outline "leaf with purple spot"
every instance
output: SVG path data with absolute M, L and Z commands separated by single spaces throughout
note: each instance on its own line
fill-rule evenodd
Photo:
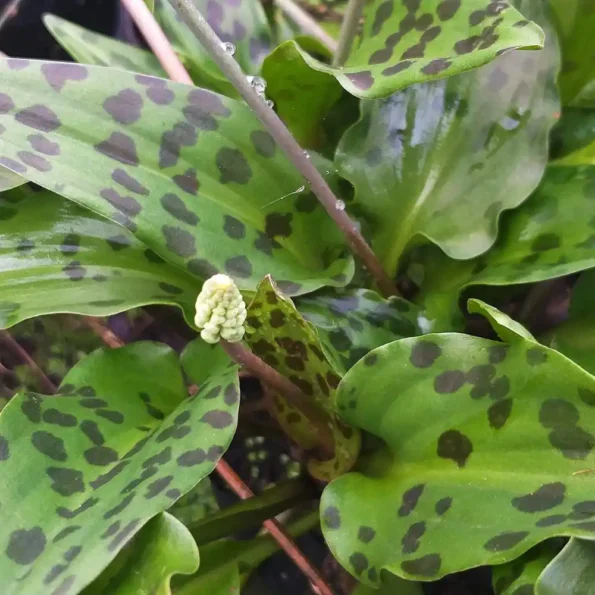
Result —
M 3 587 L 6 593 L 36 593 L 51 589 L 57 592 L 79 592 L 98 576 L 142 527 L 151 519 L 168 508 L 212 471 L 233 438 L 237 422 L 239 395 L 237 368 L 220 348 L 204 345 L 183 360 L 186 373 L 202 380 L 198 393 L 189 399 L 177 354 L 167 346 L 144 341 L 118 349 L 101 349 L 86 357 L 68 373 L 55 396 L 22 393 L 14 397 L 0 415 L 0 465 L 2 474 L 0 518 L 3 524 L 0 564 Z

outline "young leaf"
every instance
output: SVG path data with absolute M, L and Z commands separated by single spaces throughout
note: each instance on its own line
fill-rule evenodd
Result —
M 595 48 L 595 44 L 592 33 L 595 26 L 595 12 L 591 0 L 551 0 L 550 4 L 557 19 L 559 37 L 561 41 L 563 57 L 563 65 L 559 80 L 559 84 L 564 105 L 570 105 L 588 107 L 595 107 L 595 68 L 592 58 Z
M 560 353 L 519 337 L 510 345 L 451 332 L 396 341 L 371 352 L 344 376 L 335 399 L 345 421 L 377 436 L 388 446 L 366 467 L 338 478 L 324 490 L 321 505 L 324 535 L 334 554 L 346 568 L 364 582 L 376 585 L 382 568 L 405 578 L 428 581 L 475 566 L 508 562 L 542 541 L 556 535 L 592 536 L 595 530 L 591 480 L 582 471 L 595 467 L 595 436 L 590 431 L 595 423 L 595 379 Z
M 518 340 L 524 340 L 535 341 L 534 337 L 519 323 L 510 318 L 510 317 L 489 304 L 477 299 L 469 299 L 467 308 L 470 313 L 476 313 L 486 317 L 494 330 L 503 341 L 509 343 L 513 343 Z
M 196 396 L 188 399 L 177 356 L 169 347 L 149 342 L 133 344 L 117 350 L 98 350 L 73 368 L 60 387 L 58 395 L 46 397 L 31 393 L 16 395 L 0 415 L 2 485 L 0 489 L 2 530 L 0 570 L 5 593 L 68 592 L 78 592 L 95 578 L 148 520 L 166 509 L 210 472 L 230 443 L 236 427 L 239 396 L 237 369 L 221 350 L 204 345 L 201 360 L 193 362 L 192 366 L 205 366 L 209 374 Z
M 84 28 L 52 14 L 44 14 L 43 19 L 44 24 L 59 44 L 78 62 L 86 64 L 119 68 L 133 72 L 162 77 L 167 76 L 164 70 L 157 59 L 152 53 Z
M 484 252 L 495 242 L 500 212 L 517 206 L 525 200 L 538 184 L 547 160 L 548 133 L 555 120 L 558 103 L 555 82 L 558 66 L 558 53 L 555 36 L 550 36 L 542 52 L 514 51 L 498 58 L 493 64 L 466 74 L 426 85 L 418 85 L 381 101 L 363 102 L 361 119 L 347 131 L 337 150 L 338 171 L 354 185 L 357 206 L 372 225 L 372 246 L 389 274 L 396 275 L 402 255 L 409 244 L 434 242 L 452 258 L 469 259 Z M 549 31 L 544 14 L 546 6 L 539 0 L 525 0 L 526 11 Z
M 547 566 L 536 582 L 535 595 L 591 595 L 595 579 L 595 543 L 591 540 L 572 538 L 561 552 Z
M 270 277 L 266 277 L 259 286 L 249 307 L 246 322 L 246 340 L 254 353 L 296 385 L 311 398 L 311 402 L 328 421 L 328 425 L 334 437 L 335 456 L 331 459 L 323 461 L 313 458 L 308 462 L 309 473 L 324 481 L 329 481 L 352 467 L 359 453 L 360 443 L 360 434 L 341 422 L 336 415 L 333 400 L 334 393 L 340 379 L 326 356 L 314 327 L 304 320 L 291 301 L 280 292 Z M 280 424 L 288 435 L 304 448 L 309 450 L 318 446 L 317 432 L 308 422 L 306 417 L 279 394 L 272 393 L 273 410 Z
M 344 373 L 371 350 L 396 339 L 414 336 L 430 330 L 421 310 L 416 306 L 401 298 L 384 299 L 373 290 L 351 289 L 339 291 L 322 291 L 298 300 L 297 307 L 306 320 L 315 325 L 326 353 L 336 369 Z
M 340 98 L 342 91 L 340 86 L 335 79 L 313 69 L 306 62 L 294 43 L 284 43 L 276 48 L 264 61 L 262 68 L 262 75 L 267 82 L 266 94 L 268 98 L 274 101 L 277 113 L 283 120 L 301 146 L 315 148 L 323 144 L 324 139 L 320 138 L 322 131 L 322 122 L 331 108 Z
M 542 572 L 560 550 L 558 539 L 553 539 L 545 542 L 529 550 L 526 554 L 507 564 L 494 566 L 492 570 L 492 584 L 495 595 L 534 595 L 537 581 Z M 565 590 L 560 592 L 556 595 L 566 594 Z
M 595 289 L 595 271 L 590 270 L 583 273 L 574 287 L 571 297 L 567 320 L 553 330 L 549 342 L 550 346 L 563 353 L 590 373 L 595 375 L 595 310 L 593 306 L 593 297 Z
M 0 62 L 0 74 L 8 92 L 0 95 L 4 112 L 0 121 L 7 129 L 0 137 L 0 162 L 24 177 L 53 190 L 130 229 L 137 238 L 174 265 L 203 280 L 218 271 L 228 273 L 242 289 L 253 289 L 265 274 L 276 274 L 286 291 L 292 294 L 307 292 L 326 284 L 343 285 L 352 275 L 352 260 L 346 253 L 343 236 L 314 196 L 305 190 L 301 176 L 279 150 L 270 135 L 261 128 L 247 106 L 205 90 L 119 70 L 71 64 L 11 60 Z
M 200 288 L 200 282 L 181 269 L 169 266 L 154 252 L 136 238 L 126 229 L 50 192 L 26 193 L 16 190 L 0 195 L 3 200 L 0 204 L 0 328 L 5 328 L 26 319 L 46 314 L 65 312 L 101 316 L 123 311 L 142 305 L 158 303 L 178 305 L 183 309 L 188 322 L 192 324 L 196 296 Z
M 436 250 L 429 251 L 424 255 L 425 275 L 420 298 L 424 305 L 428 316 L 438 321 L 435 328 L 447 328 L 453 313 L 457 311 L 459 292 L 472 285 L 507 285 L 537 282 L 565 275 L 595 266 L 595 205 L 593 201 L 595 190 L 595 166 L 569 167 L 552 167 L 547 168 L 545 176 L 535 194 L 517 210 L 509 214 L 503 223 L 500 235 L 494 248 L 482 257 L 464 262 L 451 260 Z
M 541 49 L 545 35 L 538 25 L 528 20 L 507 2 L 500 0 L 441 0 L 374 0 L 365 22 L 359 46 L 353 50 L 344 67 L 334 68 L 322 63 L 296 47 L 313 69 L 333 75 L 347 91 L 361 98 L 376 98 L 385 97 L 409 85 L 454 75 L 487 64 L 506 51 L 514 49 Z M 535 0 L 518 0 L 517 4 L 525 16 L 534 18 L 525 8 L 527 3 Z
M 173 516 L 167 513 L 161 513 L 149 521 L 138 533 L 127 547 L 122 550 L 105 570 L 93 583 L 83 590 L 83 595 L 136 595 L 142 593 L 152 593 L 156 595 L 171 595 L 170 581 L 173 574 L 190 574 L 197 571 L 199 564 L 199 551 L 191 535 L 184 525 Z
M 257 74 L 265 57 L 272 48 L 272 33 L 262 4 L 257 0 L 245 0 L 233 3 L 222 0 L 192 0 L 223 43 L 232 43 L 235 48 L 234 56 L 246 74 Z M 214 63 L 208 53 L 185 23 L 180 19 L 168 0 L 155 0 L 155 16 L 167 34 L 169 39 L 184 50 L 199 70 L 207 76 L 216 80 L 225 81 L 224 75 Z

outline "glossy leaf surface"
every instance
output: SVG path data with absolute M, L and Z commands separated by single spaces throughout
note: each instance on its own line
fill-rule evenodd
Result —
M 326 354 L 331 360 L 336 369 L 344 373 L 360 359 L 373 349 L 397 339 L 419 335 L 421 330 L 428 332 L 422 312 L 418 307 L 401 298 L 384 299 L 373 290 L 351 289 L 338 291 L 325 290 L 298 300 L 298 309 L 305 319 L 316 327 Z
M 195 397 L 188 398 L 177 356 L 169 347 L 149 342 L 133 344 L 120 349 L 96 351 L 72 369 L 55 396 L 45 397 L 31 393 L 16 395 L 0 416 L 2 484 L 0 498 L 3 504 L 0 514 L 3 526 L 0 565 L 4 591 L 7 595 L 43 592 L 50 590 L 77 592 L 90 583 L 148 520 L 164 510 L 211 472 L 233 437 L 237 421 L 239 390 L 237 371 L 222 350 L 204 345 L 200 359 L 187 363 L 191 367 L 204 366 L 205 379 Z
M 197 571 L 199 564 L 199 551 L 191 535 L 184 525 L 173 516 L 167 513 L 161 513 L 149 521 L 135 536 L 127 548 L 123 549 L 97 580 L 82 591 L 83 595 L 135 595 L 147 593 L 154 595 L 171 595 L 170 581 L 173 574 L 190 574 Z
M 317 478 L 326 481 L 343 473 L 353 466 L 359 452 L 361 438 L 359 432 L 341 422 L 336 415 L 332 397 L 340 380 L 331 363 L 324 354 L 322 345 L 314 327 L 304 320 L 291 301 L 281 293 L 269 276 L 261 282 L 249 307 L 246 322 L 246 340 L 254 353 L 300 388 L 310 400 L 310 405 L 315 407 L 326 420 L 333 436 L 335 453 L 334 458 L 324 461 L 311 459 L 308 465 L 309 471 Z M 317 432 L 310 424 L 304 415 L 279 394 L 272 393 L 273 410 L 283 430 L 303 448 L 309 450 L 319 446 Z
M 44 23 L 50 32 L 62 47 L 78 62 L 86 64 L 119 68 L 133 72 L 162 77 L 167 76 L 164 70 L 155 56 L 149 51 L 140 49 L 112 38 L 82 27 L 52 14 L 45 14 L 43 18 Z
M 359 46 L 353 50 L 343 68 L 332 68 L 303 53 L 304 58 L 313 68 L 333 75 L 348 92 L 362 98 L 382 98 L 409 85 L 454 75 L 489 63 L 502 53 L 517 48 L 540 49 L 543 44 L 543 31 L 534 23 L 524 17 L 534 18 L 526 13 L 522 15 L 507 2 L 500 0 L 374 0 L 366 17 Z
M 442 81 L 416 86 L 378 102 L 362 102 L 362 118 L 346 133 L 338 148 L 337 161 L 339 172 L 355 186 L 355 204 L 372 226 L 372 246 L 389 274 L 396 274 L 401 257 L 409 244 L 432 241 L 454 259 L 468 259 L 485 252 L 495 241 L 500 213 L 521 204 L 537 186 L 547 161 L 548 136 L 558 104 L 555 82 L 558 60 L 555 37 L 550 37 L 542 52 L 515 51 L 502 56 L 486 67 Z M 538 0 L 525 0 L 522 4 L 533 17 L 545 26 L 544 5 Z
M 559 81 L 563 101 L 565 105 L 569 105 L 595 107 L 595 66 L 593 62 L 593 55 L 595 51 L 595 41 L 593 37 L 593 31 L 595 27 L 595 8 L 591 0 L 549 0 L 557 19 L 558 30 L 563 52 L 563 66 Z
M 142 305 L 157 303 L 178 305 L 183 308 L 188 321 L 192 321 L 196 296 L 200 288 L 200 282 L 181 269 L 169 266 L 154 252 L 136 238 L 126 229 L 48 191 L 33 193 L 18 189 L 1 195 L 0 208 L 0 327 L 4 328 L 26 319 L 45 314 L 68 312 L 97 316 L 108 315 Z
M 428 252 L 424 260 L 426 271 L 421 297 L 429 317 L 440 320 L 440 328 L 448 328 L 450 319 L 457 310 L 459 292 L 469 285 L 508 285 L 541 281 L 565 275 L 595 266 L 595 166 L 567 167 L 548 167 L 545 176 L 538 189 L 528 201 L 505 218 L 497 243 L 486 255 L 467 262 L 458 262 L 447 258 L 436 250 Z
M 535 595 L 591 595 L 595 581 L 595 542 L 589 540 L 572 538 L 559 555 L 555 557 L 545 569 L 537 581 Z
M 537 581 L 544 568 L 548 565 L 558 552 L 560 548 L 556 540 L 549 540 L 529 550 L 522 556 L 506 564 L 492 567 L 492 584 L 495 595 L 534 595 Z
M 374 350 L 346 374 L 337 391 L 337 403 L 345 421 L 377 436 L 388 446 L 357 473 L 349 473 L 333 481 L 323 492 L 321 507 L 324 535 L 332 551 L 345 567 L 364 582 L 377 583 L 382 567 L 404 578 L 433 581 L 446 574 L 485 564 L 500 564 L 513 559 L 545 539 L 558 535 L 590 535 L 595 529 L 591 479 L 578 471 L 595 466 L 595 436 L 590 432 L 595 422 L 595 378 L 555 351 L 519 337 L 510 345 L 451 332 L 401 340 Z
M 350 278 L 352 263 L 338 229 L 312 194 L 299 190 L 304 182 L 245 105 L 198 88 L 118 70 L 72 64 L 14 61 L 0 64 L 1 77 L 10 93 L 3 93 L 1 123 L 7 128 L 0 137 L 0 163 L 130 229 L 138 238 L 173 265 L 202 280 L 218 271 L 231 275 L 242 289 L 253 289 L 265 274 L 274 273 L 289 294 L 307 292 L 326 284 L 342 285 Z

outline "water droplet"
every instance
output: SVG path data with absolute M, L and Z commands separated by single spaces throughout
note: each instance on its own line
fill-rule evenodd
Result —
M 304 156 L 306 159 L 310 159 L 310 153 L 309 155 L 308 151 L 304 150 L 303 152 Z
M 267 106 L 268 107 L 272 109 L 274 107 L 274 103 L 273 101 L 269 99 L 270 100 L 266 100 L 265 103 Z
M 296 191 L 296 193 L 300 193 L 305 191 L 305 186 L 303 186 L 299 187 Z
M 255 91 L 260 95 L 263 95 L 266 89 L 267 84 L 265 80 L 262 77 L 254 76 L 251 81 L 250 83 Z
M 233 43 L 229 42 L 223 42 L 222 45 L 223 50 L 229 55 L 233 56 L 236 50 L 235 46 Z
M 345 202 L 341 200 L 337 200 L 336 205 L 335 204 L 336 209 L 340 211 L 344 211 L 346 207 Z

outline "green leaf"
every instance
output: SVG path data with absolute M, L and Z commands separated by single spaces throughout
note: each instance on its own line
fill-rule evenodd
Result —
M 155 9 L 155 0 L 144 0 L 145 2 L 145 3 L 151 12 L 153 13 Z
M 306 320 L 315 325 L 326 353 L 336 369 L 344 373 L 360 359 L 373 349 L 400 338 L 414 336 L 430 330 L 420 308 L 401 298 L 392 298 L 386 300 L 372 290 L 357 289 L 338 291 L 325 290 L 300 299 L 297 304 L 299 310 Z
M 23 320 L 40 315 L 67 312 L 97 316 L 107 315 L 148 304 L 169 304 L 181 306 L 190 325 L 194 315 L 194 303 L 200 287 L 200 282 L 179 268 L 167 266 L 159 256 L 122 227 L 50 192 L 32 193 L 18 190 L 0 194 L 0 272 L 0 327 L 5 328 Z
M 590 373 L 595 375 L 595 310 L 593 306 L 593 297 L 595 289 L 595 271 L 587 271 L 582 274 L 574 287 L 570 302 L 568 319 L 553 330 L 549 342 L 551 346 L 564 354 Z
M 265 490 L 260 494 L 246 500 L 242 500 L 215 513 L 207 515 L 190 526 L 192 534 L 198 546 L 238 533 L 244 530 L 257 527 L 267 520 L 291 508 L 300 502 L 317 497 L 311 485 L 302 479 L 292 479 L 283 481 Z
M 518 340 L 527 340 L 535 342 L 535 338 L 519 323 L 515 321 L 505 314 L 489 304 L 477 299 L 469 299 L 467 308 L 470 313 L 475 313 L 480 314 L 489 320 L 490 324 L 494 330 L 503 341 L 507 343 L 513 343 Z
M 451 332 L 400 340 L 374 350 L 344 376 L 335 399 L 345 421 L 385 441 L 388 453 L 381 451 L 370 463 L 333 481 L 324 491 L 321 503 L 324 537 L 338 560 L 363 582 L 376 585 L 382 568 L 402 577 L 426 581 L 475 566 L 508 562 L 549 537 L 559 535 L 590 536 L 595 530 L 591 479 L 581 471 L 595 467 L 595 436 L 589 431 L 595 423 L 595 378 L 557 352 L 518 336 L 511 345 Z
M 0 193 L 20 186 L 26 183 L 25 179 L 6 168 L 0 167 Z
M 423 303 L 428 317 L 437 321 L 434 328 L 449 328 L 450 319 L 457 310 L 459 293 L 470 285 L 491 285 L 498 286 L 537 282 L 566 275 L 595 266 L 595 207 L 593 201 L 595 190 L 595 166 L 567 167 L 548 167 L 539 188 L 527 202 L 506 217 L 498 240 L 493 249 L 483 256 L 466 262 L 454 261 L 436 250 L 429 250 L 423 257 L 425 272 L 420 299 Z
M 7 130 L 0 136 L 0 162 L 31 180 L 51 189 L 130 229 L 140 240 L 172 264 L 203 280 L 218 271 L 232 275 L 241 289 L 253 290 L 264 275 L 272 273 L 289 294 L 308 292 L 323 285 L 343 285 L 351 277 L 353 264 L 340 231 L 313 195 L 305 191 L 301 177 L 245 105 L 201 89 L 114 69 L 50 62 L 13 61 L 0 63 L 0 71 L 5 88 L 11 92 L 0 96 L 5 114 L 0 117 Z M 327 170 L 330 164 L 320 159 L 320 166 Z
M 78 62 L 85 64 L 113 67 L 154 76 L 166 77 L 166 73 L 157 59 L 152 53 L 84 28 L 52 14 L 44 14 L 43 19 L 44 24 L 59 44 Z
M 587 146 L 595 141 L 595 109 L 575 108 L 568 108 L 564 109 L 558 122 L 551 131 L 550 142 L 551 148 L 550 153 L 552 159 L 559 159 Z
M 211 472 L 233 437 L 237 421 L 239 390 L 237 370 L 220 348 L 203 347 L 202 358 L 191 363 L 192 367 L 208 366 L 208 376 L 196 396 L 188 399 L 176 353 L 164 345 L 146 342 L 133 344 L 120 349 L 97 351 L 75 366 L 63 381 L 58 395 L 46 397 L 30 393 L 16 395 L 0 415 L 2 485 L 0 489 L 2 531 L 0 569 L 6 595 L 45 592 L 50 588 L 57 592 L 78 592 L 91 582 L 146 522 L 164 510 Z
M 325 138 L 321 138 L 323 121 L 342 94 L 341 88 L 335 79 L 313 69 L 308 64 L 295 43 L 287 42 L 277 47 L 264 61 L 262 68 L 262 75 L 267 82 L 266 94 L 268 98 L 274 101 L 277 113 L 285 123 L 301 146 L 315 148 L 324 145 Z
M 572 538 L 558 556 L 553 559 L 540 576 L 536 585 L 535 595 L 591 595 L 595 579 L 595 542 L 589 540 Z
M 140 594 L 171 595 L 170 580 L 174 574 L 190 574 L 197 571 L 199 564 L 199 554 L 198 549 L 191 535 L 181 522 L 168 513 L 161 513 L 149 521 L 138 533 L 127 547 L 123 549 L 101 575 L 90 586 L 83 590 L 83 595 L 136 595 Z
M 191 0 L 214 30 L 222 42 L 231 42 L 236 48 L 234 56 L 246 74 L 257 74 L 265 57 L 272 48 L 272 33 L 262 4 L 257 0 L 245 0 L 241 2 L 232 3 L 221 0 Z M 168 0 L 155 0 L 155 16 L 172 42 L 181 48 L 203 75 L 210 79 L 223 82 L 226 88 L 231 87 L 220 70 L 211 59 L 208 52 L 197 40 L 194 34 L 178 16 Z M 222 89 L 220 83 L 213 88 Z
M 592 57 L 595 50 L 595 42 L 592 35 L 595 25 L 595 10 L 590 0 L 549 0 L 557 19 L 559 37 L 562 45 L 563 65 L 559 80 L 559 84 L 564 105 L 595 107 L 595 68 Z
M 372 225 L 372 246 L 389 274 L 396 275 L 402 254 L 411 243 L 435 242 L 452 258 L 468 259 L 485 252 L 495 242 L 500 212 L 520 205 L 538 184 L 547 161 L 548 134 L 558 107 L 555 79 L 558 65 L 556 41 L 552 36 L 542 52 L 510 52 L 490 65 L 470 73 L 425 85 L 417 85 L 382 101 L 362 103 L 362 118 L 344 135 L 337 152 L 338 172 L 355 186 L 355 206 Z M 527 0 L 522 3 L 538 21 L 547 25 L 541 0 Z
M 543 47 L 544 33 L 535 23 L 529 21 L 506 1 L 497 0 L 487 4 L 484 0 L 374 0 L 365 21 L 360 44 L 351 54 L 344 67 L 333 68 L 315 59 L 296 47 L 312 68 L 333 75 L 348 92 L 362 98 L 376 98 L 385 97 L 409 85 L 454 75 L 489 63 L 502 53 L 514 49 L 538 49 Z M 522 2 L 521 8 L 526 16 L 533 17 Z
M 335 453 L 332 459 L 321 461 L 313 457 L 308 463 L 309 472 L 319 479 L 326 481 L 345 472 L 352 467 L 359 453 L 361 439 L 360 433 L 345 425 L 338 419 L 333 401 L 334 392 L 340 380 L 331 363 L 324 354 L 322 345 L 314 327 L 304 320 L 291 301 L 278 290 L 271 277 L 267 276 L 260 284 L 249 307 L 246 322 L 246 340 L 254 353 L 300 388 L 310 399 L 309 404 L 317 409 L 322 417 L 326 419 L 334 440 Z M 319 446 L 318 433 L 310 424 L 307 418 L 281 395 L 272 392 L 272 409 L 284 431 L 304 448 L 309 450 Z
M 379 589 L 370 587 L 363 584 L 358 585 L 353 592 L 353 595 L 424 595 L 423 589 L 420 583 L 405 580 L 385 572 L 382 572 L 382 583 Z
M 492 583 L 495 595 L 534 595 L 537 581 L 541 573 L 560 550 L 558 540 L 549 540 L 529 550 L 526 554 L 507 564 L 494 566 L 492 570 Z M 571 595 L 563 589 L 555 595 Z

